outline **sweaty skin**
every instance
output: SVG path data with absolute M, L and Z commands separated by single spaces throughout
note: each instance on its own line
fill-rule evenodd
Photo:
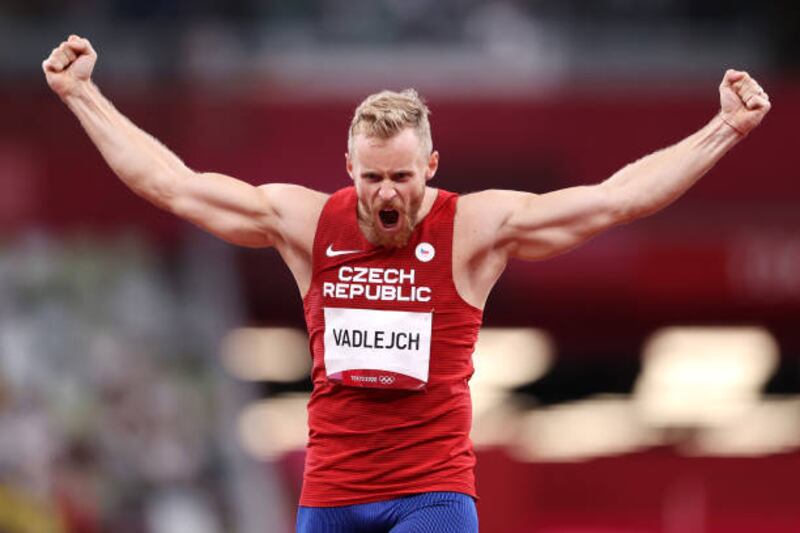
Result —
M 488 190 L 459 197 L 454 225 L 453 274 L 457 290 L 468 303 L 482 309 L 491 290 L 510 258 L 539 260 L 565 252 L 609 228 L 649 215 L 671 204 L 704 175 L 728 151 L 753 130 L 770 110 L 769 98 L 757 82 L 744 71 L 727 70 L 719 87 L 720 112 L 698 131 L 675 144 L 630 163 L 601 183 L 564 189 L 540 195 L 520 191 Z M 319 215 L 329 195 L 291 184 L 268 184 L 257 187 L 221 174 L 192 171 L 171 151 L 119 113 L 90 80 L 97 56 L 89 41 L 74 35 L 56 47 L 42 65 L 48 84 L 75 115 L 112 170 L 131 190 L 162 209 L 168 210 L 231 243 L 251 247 L 275 247 L 289 267 L 303 296 L 310 286 L 312 247 Z M 346 156 L 346 168 L 357 189 L 359 225 L 368 241 L 386 246 L 402 246 L 414 225 L 424 218 L 432 206 L 437 191 L 426 184 L 437 173 L 439 153 L 424 154 L 414 131 L 407 129 L 386 140 L 356 136 L 353 153 Z M 399 212 L 397 223 L 387 226 L 380 213 L 383 208 Z

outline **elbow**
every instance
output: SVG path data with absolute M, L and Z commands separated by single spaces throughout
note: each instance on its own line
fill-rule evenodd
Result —
M 185 172 L 167 172 L 162 180 L 154 180 L 151 184 L 149 192 L 149 197 L 153 199 L 153 202 L 164 209 L 186 219 L 187 211 L 191 211 L 193 202 L 189 200 L 191 196 L 186 188 L 186 184 L 191 180 L 195 173 L 188 170 Z

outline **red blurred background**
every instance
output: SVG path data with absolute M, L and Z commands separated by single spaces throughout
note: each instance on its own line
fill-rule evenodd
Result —
M 0 102 L 4 102 L 0 123 L 0 530 L 12 532 L 289 532 L 302 477 L 302 442 L 261 457 L 248 448 L 243 412 L 310 391 L 309 379 L 245 379 L 231 374 L 224 361 L 225 336 L 243 326 L 304 328 L 302 309 L 292 278 L 274 250 L 238 249 L 206 238 L 195 228 L 139 200 L 114 177 L 68 110 L 45 88 L 37 63 L 69 31 L 88 35 L 100 53 L 96 81 L 115 106 L 181 156 L 194 169 L 226 173 L 254 184 L 283 180 L 331 192 L 349 183 L 344 168 L 347 125 L 356 102 L 373 90 L 417 86 L 431 107 L 434 145 L 441 153 L 441 167 L 432 185 L 464 193 L 491 187 L 541 192 L 603 180 L 624 165 L 696 131 L 718 111 L 717 85 L 726 67 L 746 67 L 769 92 L 774 108 L 766 120 L 678 202 L 661 213 L 601 235 L 577 250 L 545 262 L 511 264 L 488 302 L 484 321 L 488 328 L 537 328 L 550 338 L 553 354 L 541 376 L 503 390 L 518 416 L 499 421 L 504 436 L 524 432 L 522 418 L 611 397 L 629 402 L 649 364 L 645 351 L 653 335 L 673 326 L 758 327 L 773 339 L 778 354 L 752 405 L 784 404 L 783 418 L 754 410 L 742 423 L 745 437 L 759 438 L 763 421 L 784 429 L 783 440 L 760 452 L 710 453 L 699 445 L 716 426 L 691 423 L 659 426 L 657 438 L 626 450 L 562 459 L 478 438 L 478 508 L 483 532 L 787 533 L 800 531 L 800 299 L 800 211 L 798 175 L 800 96 L 797 10 L 790 3 L 698 2 L 665 1 L 646 5 L 613 1 L 407 2 L 274 1 L 201 2 L 116 0 L 103 6 L 92 2 L 12 2 L 0 7 Z M 265 425 L 257 431 L 278 436 L 280 428 Z

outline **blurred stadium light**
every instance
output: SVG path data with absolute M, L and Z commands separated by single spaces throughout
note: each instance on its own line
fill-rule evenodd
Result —
M 656 332 L 647 342 L 643 350 L 644 368 L 635 388 L 634 397 L 643 415 L 651 424 L 665 426 L 714 426 L 742 416 L 755 406 L 762 388 L 776 367 L 778 356 L 778 347 L 774 338 L 767 330 L 757 327 L 672 327 Z
M 545 331 L 532 328 L 487 328 L 481 329 L 473 356 L 475 371 L 471 384 L 474 394 L 479 390 L 490 389 L 507 390 L 539 378 L 548 370 L 554 356 L 553 341 Z
M 530 411 L 520 419 L 521 431 L 512 448 L 516 458 L 527 461 L 578 461 L 603 456 L 623 454 L 661 443 L 659 431 L 644 424 L 629 397 L 608 395 Z
M 702 429 L 687 450 L 690 454 L 740 457 L 749 457 L 783 453 L 800 448 L 800 396 L 760 400 L 740 416 L 726 423 Z
M 294 328 L 237 328 L 227 334 L 221 344 L 221 354 L 223 365 L 232 376 L 245 381 L 265 381 L 288 382 L 298 381 L 308 375 L 311 367 L 311 359 L 308 347 L 308 337 L 304 331 Z
M 307 440 L 307 413 L 306 406 L 310 396 L 306 394 L 292 394 L 259 401 L 246 406 L 241 413 L 238 422 L 239 439 L 244 449 L 254 457 L 263 460 L 275 460 L 289 452 L 303 449 Z
M 784 453 L 800 447 L 800 395 L 780 398 L 766 399 L 758 402 L 741 415 L 724 423 L 700 429 L 696 438 L 685 450 L 690 454 L 698 454 L 737 457 L 750 457 Z
M 514 437 L 519 408 L 511 402 L 513 388 L 538 379 L 548 371 L 554 357 L 554 349 L 552 339 L 544 330 L 530 328 L 492 328 L 486 327 L 481 329 L 473 357 L 475 373 L 470 383 L 473 402 L 473 423 L 472 440 L 477 447 L 507 444 Z

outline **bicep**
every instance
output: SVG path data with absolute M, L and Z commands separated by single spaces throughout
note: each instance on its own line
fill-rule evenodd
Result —
M 500 244 L 506 247 L 510 257 L 532 260 L 541 259 L 562 253 L 581 244 L 602 231 L 622 221 L 621 217 L 610 194 L 602 184 L 596 185 L 571 187 L 540 195 L 511 191 L 506 200 L 507 215 L 498 234 Z
M 233 244 L 252 247 L 262 247 L 275 245 L 285 237 L 286 223 L 290 234 L 295 211 L 304 209 L 315 192 L 295 185 L 281 184 L 271 184 L 258 187 L 225 175 L 214 173 L 197 173 L 183 181 L 175 193 L 170 206 L 174 213 L 207 231 Z

